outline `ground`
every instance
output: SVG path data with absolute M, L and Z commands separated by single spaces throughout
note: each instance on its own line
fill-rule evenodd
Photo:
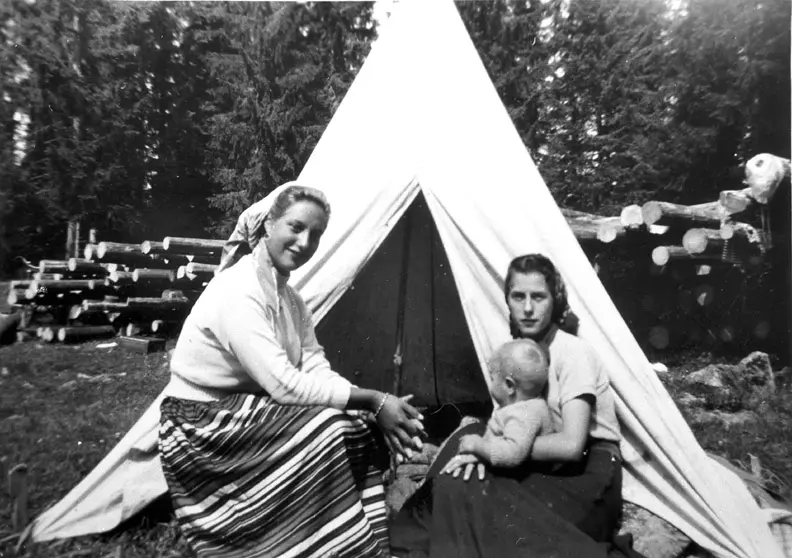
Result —
M 128 352 L 119 348 L 99 348 L 100 341 L 76 345 L 44 344 L 28 342 L 0 348 L 0 447 L 9 467 L 24 462 L 29 466 L 30 513 L 32 517 L 60 499 L 90 471 L 137 419 L 168 381 L 167 352 L 145 355 Z M 779 394 L 755 424 L 725 431 L 708 427 L 694 430 L 705 448 L 728 458 L 738 464 L 747 465 L 749 453 L 759 457 L 763 466 L 773 473 L 779 487 L 789 486 L 792 478 L 792 405 Z M 28 546 L 20 556 L 31 557 L 161 558 L 194 557 L 180 536 L 176 525 L 167 515 L 157 519 L 150 517 L 113 534 Z M 686 354 L 666 360 L 671 370 L 665 381 L 672 395 L 678 391 L 676 379 L 713 361 L 708 355 Z M 13 556 L 15 539 L 10 531 L 10 500 L 3 489 L 0 502 L 0 557 Z

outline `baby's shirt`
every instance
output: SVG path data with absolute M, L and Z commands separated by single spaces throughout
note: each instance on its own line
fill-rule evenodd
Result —
M 497 467 L 515 467 L 523 463 L 528 458 L 535 439 L 538 435 L 549 433 L 552 427 L 548 406 L 545 400 L 537 398 L 518 402 L 496 409 L 488 422 L 486 431 L 483 439 L 489 457 L 490 465 Z

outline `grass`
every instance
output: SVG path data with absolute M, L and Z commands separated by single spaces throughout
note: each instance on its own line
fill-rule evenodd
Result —
M 131 353 L 119 348 L 99 349 L 95 341 L 78 345 L 43 344 L 30 342 L 0 348 L 0 448 L 9 465 L 25 463 L 29 466 L 30 513 L 33 518 L 64 496 L 95 466 L 134 423 L 168 381 L 167 352 L 146 355 Z M 55 558 L 77 557 L 96 558 L 195 558 L 182 538 L 175 522 L 166 514 L 158 516 L 150 515 L 110 534 L 28 545 L 18 555 L 14 553 L 15 539 L 0 543 L 0 557 Z M 726 432 L 710 427 L 692 427 L 704 448 L 748 469 L 748 454 L 758 455 L 774 489 L 782 491 L 792 477 L 792 396 L 780 392 L 766 403 L 766 408 L 755 424 Z M 687 353 L 664 358 L 671 371 L 665 381 L 673 397 L 680 392 L 680 378 L 686 373 L 717 361 L 707 354 Z M 5 491 L 0 491 L 0 541 L 10 536 L 10 501 Z M 718 361 L 734 363 L 739 359 L 723 360 Z
M 46 345 L 30 342 L 0 348 L 0 447 L 10 467 L 20 463 L 28 464 L 29 503 L 30 515 L 34 517 L 61 498 L 90 472 L 135 422 L 168 381 L 167 352 L 146 355 L 128 352 L 120 348 L 100 349 L 97 342 L 74 345 Z M 124 558 L 193 557 L 180 537 L 175 522 L 163 523 L 148 522 L 109 535 L 30 545 L 20 555 L 28 557 L 82 556 L 99 558 L 110 555 L 120 547 Z M 0 499 L 0 541 L 11 533 L 10 500 L 3 490 Z M 0 543 L 0 557 L 14 556 L 14 541 Z
M 697 424 L 690 409 L 682 406 L 680 410 L 700 444 L 705 450 L 727 459 L 744 470 L 751 471 L 750 456 L 758 457 L 763 470 L 762 479 L 764 487 L 792 504 L 792 385 L 778 383 L 775 394 L 768 396 L 752 409 L 741 406 L 730 411 L 752 410 L 755 414 L 755 421 L 725 429 L 715 428 L 710 424 Z M 685 391 L 681 380 L 688 374 L 711 364 L 736 364 L 740 358 L 713 358 L 707 354 L 683 353 L 666 362 L 671 372 L 663 381 L 673 399 Z M 750 400 L 743 388 L 735 387 L 735 400 L 743 402 Z

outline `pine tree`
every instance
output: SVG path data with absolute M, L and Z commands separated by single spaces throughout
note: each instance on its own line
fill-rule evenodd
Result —
M 212 178 L 222 186 L 222 191 L 212 197 L 212 204 L 223 212 L 225 218 L 216 223 L 217 234 L 226 235 L 241 212 L 281 183 L 296 178 L 361 64 L 374 34 L 371 18 L 371 5 L 317 3 L 304 5 L 284 4 L 229 5 L 230 18 L 226 28 L 227 42 L 213 58 L 213 77 L 221 84 L 213 89 L 213 110 L 209 149 L 212 155 Z

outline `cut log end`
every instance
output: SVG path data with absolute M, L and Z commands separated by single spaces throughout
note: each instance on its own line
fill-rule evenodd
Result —
M 604 224 L 599 226 L 597 232 L 597 239 L 604 243 L 610 243 L 614 241 L 619 236 L 620 228 L 614 225 L 610 224 Z M 623 232 L 622 228 L 621 232 Z
M 635 204 L 624 207 L 620 216 L 621 223 L 624 227 L 631 228 L 637 228 L 644 224 L 643 212 L 641 206 Z
M 714 295 L 714 290 L 712 286 L 708 284 L 703 284 L 696 287 L 694 294 L 696 301 L 700 306 L 708 306 L 713 303 Z
M 659 221 L 662 216 L 662 209 L 659 202 L 651 201 L 645 203 L 642 207 L 642 219 L 644 223 L 648 225 L 652 225 Z
M 655 265 L 659 266 L 663 266 L 667 264 L 670 259 L 670 247 L 664 246 L 659 246 L 654 248 L 652 252 L 652 260 Z
M 662 350 L 667 348 L 670 343 L 670 337 L 668 329 L 664 326 L 659 325 L 659 326 L 652 327 L 649 333 L 649 342 L 655 349 Z
M 712 250 L 720 250 L 723 246 L 723 241 L 720 230 L 699 228 L 692 228 L 685 233 L 682 240 L 683 247 L 691 254 L 701 254 L 707 251 L 708 246 Z

